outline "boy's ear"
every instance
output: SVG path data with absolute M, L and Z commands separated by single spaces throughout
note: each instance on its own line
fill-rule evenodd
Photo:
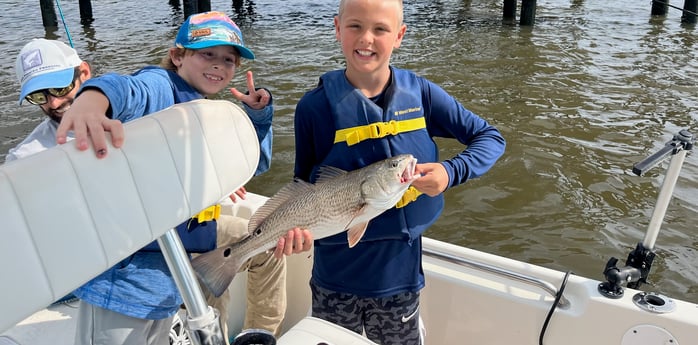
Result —
M 399 48 L 403 39 L 404 35 L 406 31 L 406 24 L 402 24 L 400 28 L 399 29 L 393 48 L 395 49 Z
M 340 26 L 339 17 L 335 15 L 334 20 L 335 32 L 335 36 L 337 41 L 341 41 L 340 38 Z
M 181 66 L 181 61 L 184 55 L 185 55 L 185 49 L 177 48 L 178 47 L 174 47 L 169 49 L 169 56 L 174 66 L 178 68 Z

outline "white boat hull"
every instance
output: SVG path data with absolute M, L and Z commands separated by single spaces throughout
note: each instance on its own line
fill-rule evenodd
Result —
M 489 271 L 470 267 L 473 262 L 514 274 L 545 282 L 558 290 L 566 273 L 453 245 L 424 237 L 423 242 L 425 252 L 423 264 L 428 283 L 421 296 L 421 314 L 427 330 L 427 344 L 538 344 L 545 320 L 555 299 L 554 295 L 540 287 Z M 673 298 L 674 312 L 660 313 L 643 310 L 633 302 L 633 296 L 641 291 L 627 289 L 621 299 L 607 299 L 597 291 L 598 281 L 570 274 L 563 293 L 570 306 L 555 309 L 543 338 L 543 344 L 578 345 L 601 344 L 666 345 L 695 344 L 698 333 L 698 305 Z M 366 339 L 345 330 L 308 318 L 310 307 L 310 294 L 308 284 L 312 262 L 310 255 L 302 254 L 288 257 L 288 309 L 283 326 L 284 334 L 277 342 L 282 345 L 316 343 L 323 341 L 329 344 L 371 344 Z M 72 318 L 75 314 L 74 305 L 66 304 L 40 311 L 3 334 L 21 344 L 57 344 L 56 339 L 66 339 L 62 343 L 71 343 L 74 326 Z M 229 327 L 233 335 L 242 329 L 245 306 L 245 274 L 237 275 L 230 290 L 232 303 L 229 309 Z M 254 209 L 264 202 L 264 197 L 250 194 L 247 201 L 225 207 L 223 212 L 249 217 Z M 463 260 L 467 265 L 457 264 L 453 260 Z M 437 253 L 440 257 L 433 257 L 430 253 Z

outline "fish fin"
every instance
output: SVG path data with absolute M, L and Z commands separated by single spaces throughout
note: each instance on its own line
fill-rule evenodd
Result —
M 229 286 L 242 264 L 235 258 L 230 256 L 230 247 L 222 247 L 200 255 L 191 260 L 191 264 L 200 281 L 214 296 L 218 297 L 222 295 Z
M 314 185 L 300 179 L 296 178 L 293 181 L 285 185 L 270 198 L 253 214 L 248 223 L 248 231 L 250 234 L 273 212 L 281 205 L 285 203 L 289 200 L 299 195 L 307 193 L 313 189 Z
M 364 234 L 368 225 L 368 221 L 360 223 L 354 225 L 348 229 L 347 236 L 349 247 L 352 248 L 360 241 Z
M 347 171 L 331 166 L 324 165 L 318 168 L 317 173 L 317 177 L 316 184 L 326 182 L 339 176 L 347 174 Z

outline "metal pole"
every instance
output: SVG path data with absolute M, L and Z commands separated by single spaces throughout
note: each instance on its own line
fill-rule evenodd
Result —
M 687 151 L 682 149 L 677 153 L 673 155 L 668 168 L 660 191 L 658 197 L 643 243 L 644 248 L 651 251 L 653 248 L 670 201 L 684 161 Z
M 186 307 L 188 316 L 185 322 L 189 330 L 189 334 L 191 339 L 194 344 L 206 345 L 222 345 L 226 344 L 223 337 L 219 322 L 219 318 L 216 310 L 207 305 L 205 298 L 195 275 L 188 256 L 175 229 L 171 229 L 157 239 L 158 243 Z

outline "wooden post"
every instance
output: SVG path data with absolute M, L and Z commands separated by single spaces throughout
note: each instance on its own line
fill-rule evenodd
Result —
M 681 22 L 687 24 L 696 24 L 697 20 L 696 12 L 698 11 L 698 0 L 685 0 L 683 9 L 684 9 L 681 19 Z
M 211 11 L 211 4 L 210 0 L 198 0 L 198 9 L 197 7 L 198 12 L 206 12 Z
M 516 5 L 517 0 L 504 0 L 503 9 L 503 18 L 504 22 L 511 23 L 515 21 L 516 10 L 517 4 Z
M 245 1 L 241 0 L 234 0 L 232 1 L 233 5 L 233 9 L 234 8 L 236 12 L 241 12 L 242 10 L 243 2 Z
M 91 3 L 91 0 L 79 0 L 79 7 L 81 22 L 82 26 L 90 23 L 94 21 Z
M 54 1 L 52 0 L 40 0 L 40 4 L 43 26 L 46 27 L 57 27 L 58 25 L 56 13 L 55 14 Z
M 652 2 L 651 15 L 654 16 L 662 16 L 667 14 L 669 6 L 669 0 L 653 0 Z
M 534 24 L 535 18 L 536 4 L 536 0 L 522 0 L 522 4 L 520 20 L 520 25 L 527 26 L 531 26 Z
M 196 0 L 183 0 L 184 8 L 184 17 L 187 18 L 191 15 L 197 13 L 198 13 L 198 1 Z

